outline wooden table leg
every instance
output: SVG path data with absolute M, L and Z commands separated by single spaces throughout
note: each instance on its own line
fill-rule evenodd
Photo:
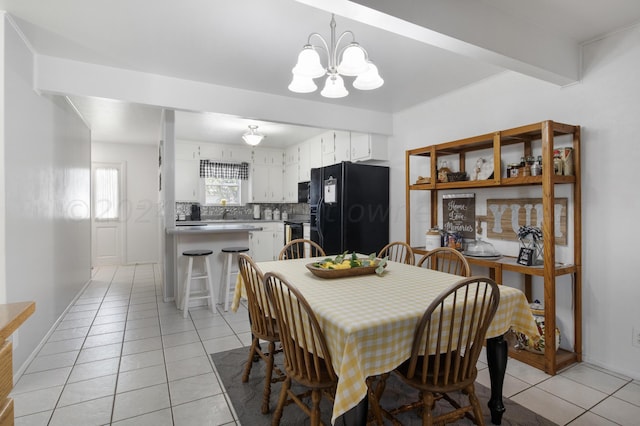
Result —
M 486 346 L 487 360 L 490 377 L 491 387 L 491 397 L 488 403 L 489 408 L 491 412 L 491 420 L 493 424 L 500 425 L 503 414 L 505 410 L 502 398 L 503 386 L 507 363 L 507 343 L 503 335 L 486 339 Z

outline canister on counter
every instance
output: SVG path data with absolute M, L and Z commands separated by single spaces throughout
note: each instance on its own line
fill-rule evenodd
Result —
M 430 251 L 436 248 L 441 247 L 442 237 L 441 232 L 437 229 L 431 229 L 426 232 L 426 241 L 425 250 Z

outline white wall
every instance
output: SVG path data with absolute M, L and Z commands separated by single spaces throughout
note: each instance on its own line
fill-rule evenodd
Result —
M 391 151 L 391 167 L 392 239 L 404 239 L 405 229 L 404 212 L 404 149 L 424 146 L 549 119 L 582 126 L 583 268 L 583 360 L 640 379 L 640 348 L 632 346 L 632 326 L 640 331 L 640 286 L 633 266 L 637 259 L 636 245 L 640 238 L 640 227 L 636 224 L 640 215 L 639 179 L 635 174 L 640 163 L 640 150 L 638 146 L 638 129 L 640 113 L 640 27 L 636 27 L 584 46 L 584 69 L 582 83 L 562 88 L 511 72 L 504 73 L 398 114 L 394 118 L 394 136 L 390 142 L 399 149 Z M 568 284 L 558 285 L 559 313 L 564 333 L 571 333 L 568 312 L 572 309 Z
M 36 311 L 18 331 L 19 338 L 14 341 L 14 367 L 21 366 L 90 277 L 90 234 L 89 217 L 90 171 L 90 132 L 64 98 L 38 95 L 33 89 L 33 55 L 8 21 L 3 18 L 4 53 L 2 57 L 4 72 L 4 126 L 0 144 L 4 151 L 4 160 L 0 164 L 1 174 L 5 180 L 0 211 L 0 216 L 5 224 L 5 237 L 0 246 L 0 256 L 5 264 L 4 289 L 0 297 L 3 302 L 36 301 Z
M 93 142 L 91 146 L 92 162 L 124 162 L 126 166 L 126 182 L 124 182 L 126 219 L 124 252 L 126 256 L 125 263 L 137 263 L 158 262 L 159 245 L 158 228 L 158 146 L 126 143 L 109 143 Z

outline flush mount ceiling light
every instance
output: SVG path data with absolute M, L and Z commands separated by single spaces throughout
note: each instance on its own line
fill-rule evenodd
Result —
M 249 131 L 242 136 L 243 140 L 248 144 L 253 146 L 257 145 L 261 142 L 264 137 L 264 135 L 257 133 L 258 126 L 256 125 L 248 125 Z
M 298 56 L 298 61 L 292 70 L 293 78 L 287 89 L 297 93 L 310 93 L 315 91 L 317 87 L 313 79 L 327 76 L 321 95 L 330 98 L 339 98 L 347 96 L 349 92 L 344 85 L 343 76 L 356 77 L 352 85 L 358 90 L 372 90 L 381 87 L 384 81 L 378 73 L 377 67 L 369 60 L 366 50 L 355 41 L 355 35 L 350 31 L 344 31 L 336 40 L 335 21 L 333 13 L 330 24 L 331 30 L 331 36 L 329 45 L 319 33 L 310 33 L 306 44 Z M 328 64 L 325 68 L 321 63 L 317 49 L 323 49 L 327 54 Z M 350 36 L 352 41 L 339 50 L 340 44 L 346 36 Z M 311 41 L 314 37 L 318 38 L 322 44 L 321 46 L 312 45 Z

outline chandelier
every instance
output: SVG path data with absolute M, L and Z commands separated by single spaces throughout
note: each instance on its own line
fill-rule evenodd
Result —
M 308 36 L 307 44 L 303 48 L 298 57 L 297 63 L 292 70 L 293 78 L 287 89 L 297 93 L 310 93 L 315 91 L 317 87 L 313 79 L 327 76 L 321 95 L 330 98 L 339 98 L 347 96 L 349 92 L 345 87 L 343 76 L 352 76 L 356 77 L 353 83 L 354 88 L 361 90 L 372 90 L 381 87 L 385 81 L 379 75 L 377 67 L 369 60 L 366 50 L 355 41 L 355 35 L 350 31 L 344 31 L 336 40 L 335 21 L 333 13 L 330 24 L 331 32 L 330 44 L 318 33 L 313 33 Z M 317 49 L 323 49 L 327 54 L 328 64 L 325 68 L 321 63 Z M 338 50 L 341 43 L 346 36 L 351 36 L 351 42 L 345 45 L 342 49 Z M 313 36 L 318 38 L 322 44 L 321 46 L 311 44 Z
M 256 125 L 248 125 L 249 131 L 242 136 L 243 140 L 248 144 L 253 146 L 257 145 L 261 142 L 264 137 L 265 136 L 257 132 L 258 126 Z

